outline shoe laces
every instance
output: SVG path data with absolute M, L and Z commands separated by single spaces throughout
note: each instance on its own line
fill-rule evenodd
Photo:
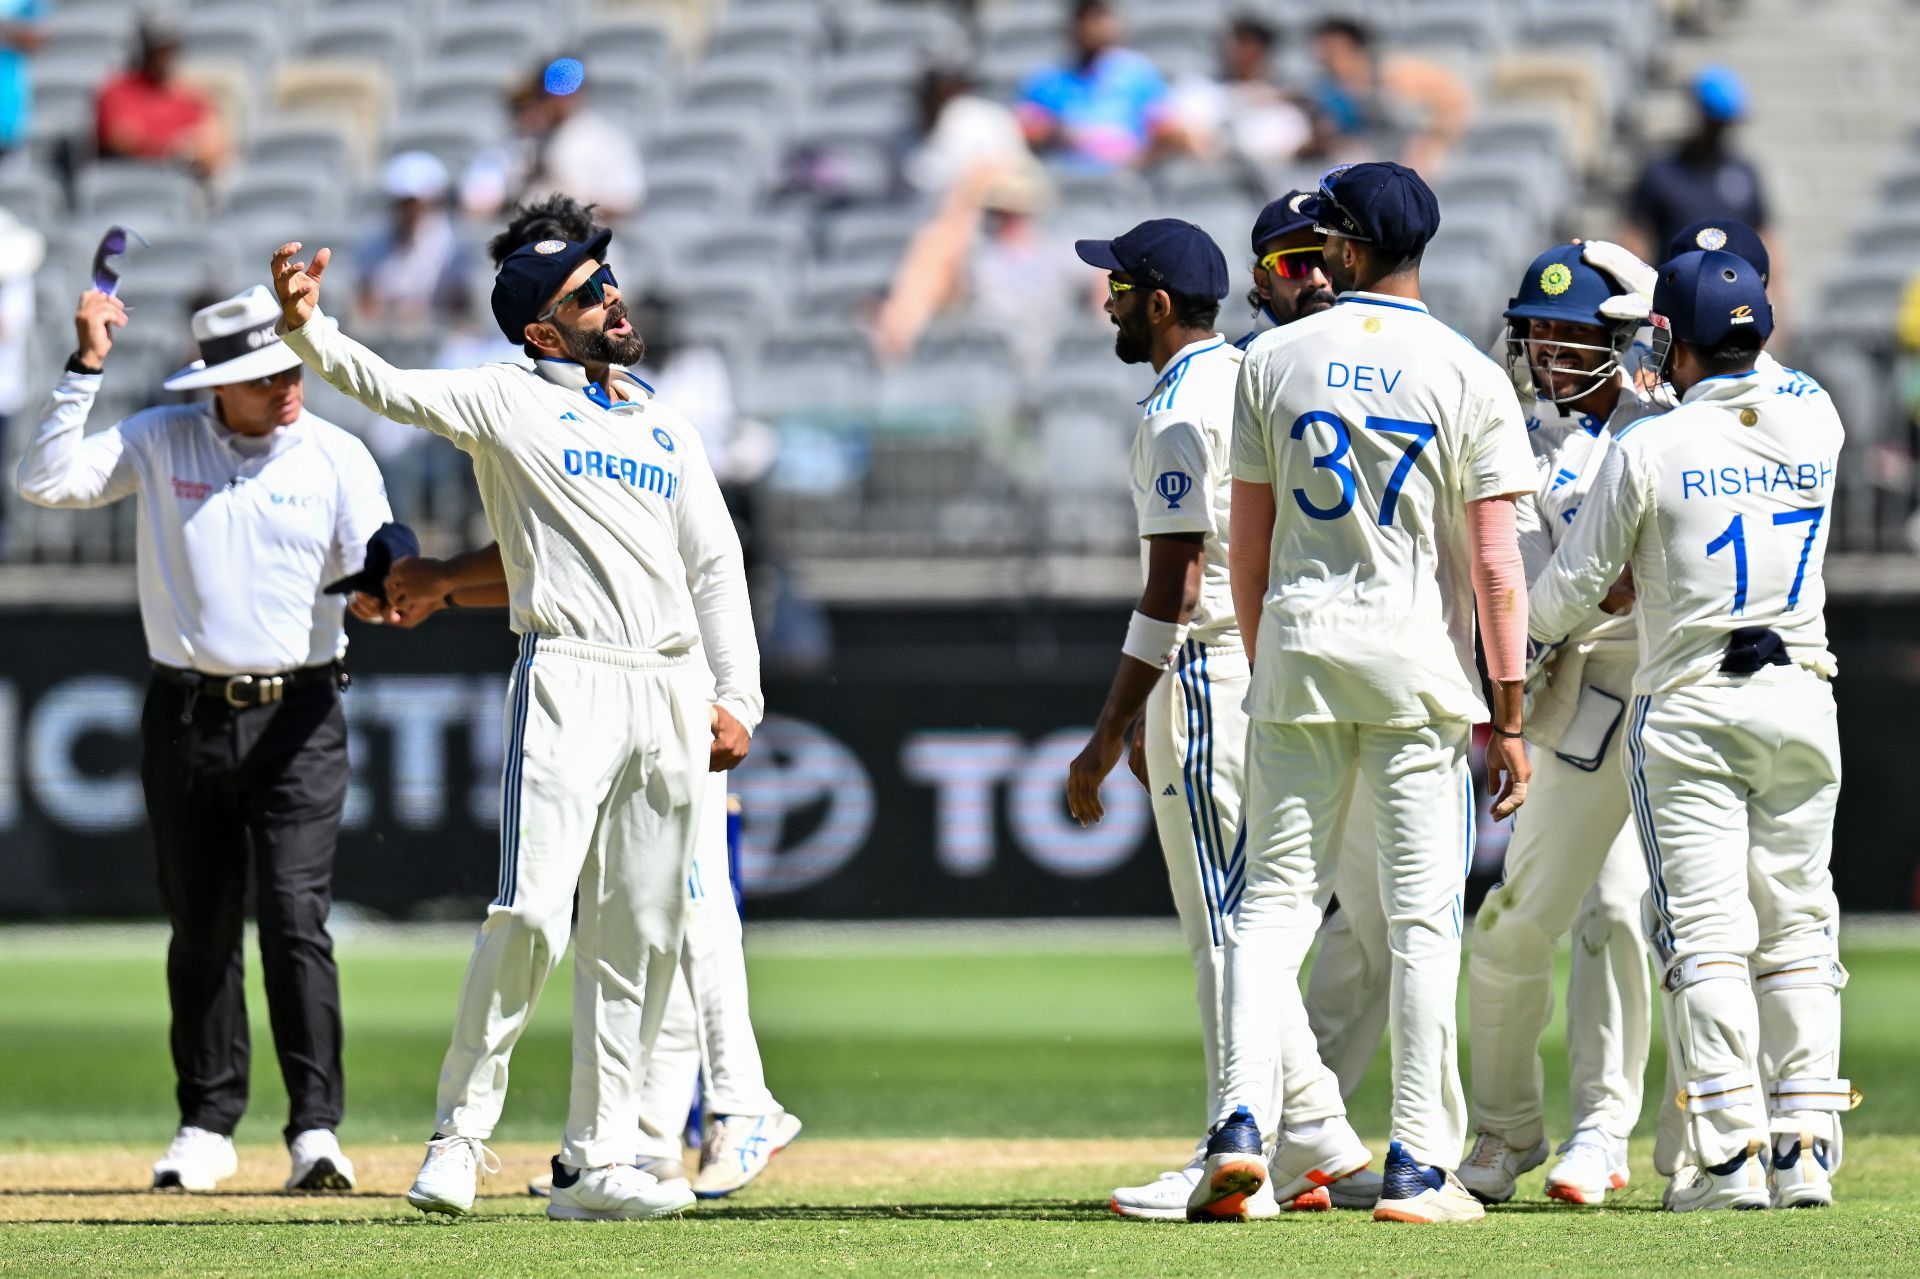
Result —
M 1475 1146 L 1464 1163 L 1477 1168 L 1498 1169 L 1510 1151 L 1507 1141 L 1491 1133 L 1483 1132 L 1477 1135 Z
M 501 1164 L 497 1156 L 480 1139 L 461 1136 L 431 1138 L 426 1144 L 431 1156 L 440 1156 L 458 1159 L 475 1168 L 480 1175 L 491 1176 L 501 1171 Z

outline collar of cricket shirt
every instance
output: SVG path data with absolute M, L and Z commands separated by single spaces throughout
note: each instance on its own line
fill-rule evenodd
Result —
M 1768 393 L 1757 369 L 1743 373 L 1714 375 L 1702 379 L 1689 388 L 1681 398 L 1682 404 L 1705 400 L 1727 402 L 1751 399 L 1757 401 Z
M 535 360 L 535 369 L 542 378 L 556 385 L 580 391 L 597 406 L 611 411 L 639 407 L 654 396 L 654 388 L 624 368 L 614 367 L 610 376 L 640 388 L 646 394 L 621 401 L 611 400 L 605 387 L 587 379 L 584 366 L 577 361 L 556 357 L 540 357 Z
M 1171 390 L 1184 375 L 1184 369 L 1189 360 L 1201 352 L 1225 345 L 1227 341 L 1223 335 L 1216 333 L 1208 337 L 1188 344 L 1176 352 L 1159 375 L 1149 395 L 1136 403 L 1144 407 L 1164 390 Z

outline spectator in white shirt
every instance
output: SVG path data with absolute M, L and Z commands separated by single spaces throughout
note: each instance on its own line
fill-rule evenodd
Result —
M 381 183 L 390 202 L 389 223 L 361 248 L 358 311 L 363 321 L 415 330 L 438 326 L 468 309 L 466 264 L 446 202 L 450 181 L 445 165 L 431 153 L 412 151 L 393 156 L 385 166 Z
M 598 208 L 603 219 L 614 222 L 637 211 L 645 198 L 645 186 L 641 158 L 631 131 L 622 128 L 587 106 L 584 67 L 578 58 L 558 58 L 511 91 L 514 137 L 501 146 L 483 152 L 470 164 L 462 182 L 461 203 L 470 216 L 490 217 L 512 203 L 533 201 L 561 191 Z
M 1248 16 L 1233 21 L 1222 43 L 1220 75 L 1191 77 L 1175 85 L 1170 109 L 1188 150 L 1206 159 L 1240 159 L 1261 166 L 1282 165 L 1309 151 L 1314 142 L 1314 124 L 1306 108 L 1274 81 L 1272 63 L 1279 39 L 1276 29 L 1260 18 Z

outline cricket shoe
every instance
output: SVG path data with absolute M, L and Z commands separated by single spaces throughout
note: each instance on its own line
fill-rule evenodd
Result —
M 164 1155 L 152 1166 L 152 1188 L 157 1190 L 210 1191 L 215 1189 L 219 1181 L 231 1176 L 237 1171 L 237 1157 L 230 1137 L 192 1126 L 183 1126 L 177 1132 Z
M 695 1194 L 685 1179 L 662 1182 L 628 1163 L 588 1169 L 573 1169 L 556 1158 L 552 1159 L 552 1188 L 546 1216 L 558 1220 L 646 1220 L 682 1213 L 696 1202 Z
M 1339 1179 L 1327 1187 L 1332 1206 L 1337 1209 L 1370 1211 L 1377 1205 L 1383 1185 L 1383 1175 L 1368 1168 Z
M 679 1160 L 663 1157 L 641 1157 L 634 1161 L 633 1166 L 663 1182 L 678 1180 L 687 1180 L 684 1164 Z M 530 1179 L 527 1185 L 527 1192 L 531 1197 L 551 1198 L 553 1180 L 552 1175 L 550 1171 Z
M 1831 1206 L 1833 1199 L 1828 1143 L 1805 1133 L 1777 1135 L 1772 1155 L 1770 1175 L 1773 1206 L 1777 1208 L 1810 1208 Z
M 1752 1142 L 1747 1150 L 1722 1164 L 1709 1167 L 1687 1167 L 1671 1179 L 1665 1199 L 1666 1208 L 1674 1212 L 1766 1209 L 1772 1201 L 1768 1186 L 1764 1142 Z
M 1603 1203 L 1608 1191 L 1624 1189 L 1629 1184 L 1630 1175 L 1624 1143 L 1613 1142 L 1597 1133 L 1580 1132 L 1559 1149 L 1560 1156 L 1546 1177 L 1546 1194 L 1550 1199 L 1581 1206 L 1597 1206 Z
M 1209 1135 L 1201 1168 L 1187 1200 L 1186 1214 L 1189 1221 L 1239 1221 L 1249 1219 L 1249 1201 L 1268 1184 L 1268 1170 L 1263 1141 L 1256 1121 L 1245 1107 L 1239 1107 Z
M 1515 1193 L 1518 1176 L 1540 1166 L 1549 1154 L 1549 1145 L 1543 1137 L 1530 1150 L 1522 1151 L 1494 1133 L 1482 1132 L 1477 1135 L 1474 1147 L 1458 1170 L 1458 1181 L 1483 1204 L 1500 1204 L 1509 1201 Z
M 409 1203 L 421 1211 L 459 1217 L 471 1212 L 480 1175 L 497 1173 L 501 1168 L 497 1158 L 478 1138 L 437 1135 L 427 1144 L 427 1154 L 412 1186 L 406 1196 Z
M 1330 1188 L 1363 1172 L 1373 1158 L 1344 1116 L 1331 1116 L 1300 1129 L 1285 1129 L 1270 1166 L 1276 1201 L 1295 1211 L 1325 1211 L 1335 1206 Z
M 1470 1193 L 1454 1173 L 1434 1166 L 1416 1163 L 1405 1151 L 1399 1141 L 1390 1144 L 1384 1171 L 1381 1197 L 1374 1211 L 1375 1221 L 1430 1224 L 1474 1222 L 1485 1218 L 1485 1209 L 1479 1199 Z
M 1203 1172 L 1205 1160 L 1197 1159 L 1184 1168 L 1164 1172 L 1153 1182 L 1140 1186 L 1117 1188 L 1111 1196 L 1110 1207 L 1117 1215 L 1131 1219 L 1181 1221 L 1187 1220 L 1187 1203 Z M 1272 1196 L 1270 1186 L 1264 1186 L 1246 1201 L 1245 1219 L 1262 1219 L 1277 1216 L 1279 1209 Z
M 351 1192 L 355 1185 L 353 1165 L 341 1150 L 335 1134 L 326 1129 L 310 1129 L 297 1135 L 290 1146 L 291 1172 L 285 1184 L 287 1190 Z
M 803 1126 L 799 1118 L 782 1111 L 763 1116 L 714 1116 L 701 1149 L 700 1166 L 692 1182 L 692 1192 L 701 1199 L 721 1198 L 742 1188 L 763 1172 L 772 1159 L 796 1138 Z

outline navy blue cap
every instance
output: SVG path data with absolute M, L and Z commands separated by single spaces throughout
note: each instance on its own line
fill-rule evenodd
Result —
M 1266 205 L 1259 214 L 1253 226 L 1251 239 L 1252 251 L 1258 256 L 1264 244 L 1281 236 L 1300 230 L 1311 228 L 1315 221 L 1301 210 L 1312 193 L 1294 190 Z
M 1619 291 L 1610 277 L 1583 261 L 1583 245 L 1558 245 L 1540 254 L 1528 267 L 1516 295 L 1511 299 L 1504 315 L 1509 320 L 1561 321 L 1611 329 L 1615 322 L 1600 314 L 1599 306 Z
M 1671 260 L 1689 252 L 1723 250 L 1744 259 L 1756 268 L 1764 284 L 1770 280 L 1770 255 L 1760 235 L 1746 223 L 1725 219 L 1704 219 L 1690 224 L 1676 235 L 1667 246 L 1665 260 Z
M 491 307 L 498 326 L 510 342 L 523 345 L 525 328 L 536 321 L 576 268 L 589 258 L 602 261 L 612 233 L 604 228 L 582 243 L 553 238 L 521 246 L 502 261 L 491 294 Z
M 1411 254 L 1426 245 L 1441 223 L 1437 200 L 1429 186 L 1414 170 L 1393 162 L 1368 162 L 1336 167 L 1324 174 L 1317 189 L 1302 206 L 1301 212 L 1312 218 L 1320 231 L 1368 243 L 1387 253 Z
M 1765 339 L 1773 330 L 1773 311 L 1757 269 L 1744 259 L 1726 251 L 1692 251 L 1662 265 L 1652 297 L 1652 311 L 1663 318 L 1674 340 L 1700 346 L 1711 346 L 1746 327 Z
M 1221 249 L 1203 229 L 1179 219 L 1152 219 L 1111 240 L 1077 239 L 1074 249 L 1081 260 L 1100 269 L 1127 274 L 1155 287 L 1189 296 L 1216 299 L 1225 298 L 1230 288 L 1228 268 Z
M 393 564 L 399 560 L 420 555 L 420 546 L 417 536 L 408 526 L 395 522 L 386 522 L 369 537 L 364 564 L 359 572 L 337 580 L 323 588 L 325 594 L 343 594 L 349 592 L 359 592 L 385 599 L 385 580 Z

